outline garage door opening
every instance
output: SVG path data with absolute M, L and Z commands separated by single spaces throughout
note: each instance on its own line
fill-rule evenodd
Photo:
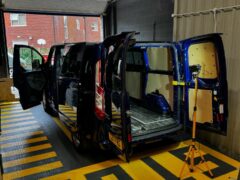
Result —
M 76 16 L 54 15 L 48 15 L 17 13 L 13 13 L 6 12 L 4 15 L 6 34 L 8 57 L 9 73 L 9 77 L 12 78 L 13 68 L 13 51 L 14 45 L 19 44 L 27 45 L 33 47 L 37 50 L 44 56 L 45 60 L 47 60 L 48 54 L 50 49 L 52 45 L 58 44 L 80 42 L 101 42 L 103 38 L 102 22 L 100 17 Z M 12 86 L 11 91 L 15 96 L 15 98 L 19 98 L 17 90 Z

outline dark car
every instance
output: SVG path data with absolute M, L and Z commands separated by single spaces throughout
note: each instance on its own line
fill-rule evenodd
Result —
M 59 115 L 72 132 L 73 141 L 76 147 L 84 148 L 91 142 L 96 142 L 103 148 L 110 148 L 122 158 L 128 161 L 132 151 L 132 147 L 140 143 L 146 143 L 161 140 L 161 138 L 179 131 L 182 127 L 191 125 L 194 102 L 194 81 L 192 67 L 200 67 L 199 71 L 198 106 L 197 120 L 200 127 L 222 133 L 226 133 L 227 111 L 227 89 L 225 56 L 221 38 L 219 34 L 212 34 L 195 37 L 175 43 L 136 43 L 134 37 L 136 32 L 129 32 L 106 38 L 103 43 L 96 44 L 84 43 L 65 44 L 53 46 L 50 51 L 47 62 L 43 64 L 43 58 L 33 47 L 16 45 L 14 51 L 14 84 L 19 90 L 21 103 L 24 110 L 38 104 L 43 100 L 44 110 L 53 115 Z M 35 68 L 34 62 L 30 71 L 19 66 L 19 58 L 24 47 L 36 54 L 33 61 L 37 61 L 41 64 L 41 70 Z

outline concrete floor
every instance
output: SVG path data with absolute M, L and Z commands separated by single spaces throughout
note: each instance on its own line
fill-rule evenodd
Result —
M 3 179 L 89 179 L 174 179 L 178 179 L 179 174 L 185 158 L 186 151 L 188 150 L 189 140 L 183 141 L 179 143 L 159 143 L 154 145 L 150 145 L 139 148 L 132 158 L 130 164 L 122 161 L 109 152 L 105 152 L 98 150 L 92 150 L 86 153 L 80 153 L 76 151 L 71 143 L 70 133 L 58 118 L 54 118 L 50 116 L 43 111 L 42 106 L 38 106 L 31 109 L 23 111 L 19 103 L 15 102 L 13 103 L 4 103 L 0 104 L 1 112 L 1 132 L 0 141 L 2 158 L 3 172 Z M 214 175 L 214 179 L 237 179 L 240 163 L 204 145 L 197 143 L 197 145 L 208 161 L 208 164 Z M 199 164 L 194 173 L 189 172 L 187 166 L 184 170 L 183 179 L 210 179 L 206 170 L 205 164 Z M 200 157 L 196 157 L 196 162 L 200 161 Z

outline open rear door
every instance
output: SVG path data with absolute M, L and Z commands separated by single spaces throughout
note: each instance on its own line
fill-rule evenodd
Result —
M 191 125 L 194 107 L 195 97 L 195 93 L 194 89 L 195 85 L 193 75 L 193 71 L 198 71 L 198 81 L 197 104 L 197 122 L 198 126 L 209 130 L 224 134 L 226 134 L 227 128 L 227 118 L 228 114 L 227 93 L 226 66 L 224 50 L 223 44 L 221 39 L 220 34 L 211 34 L 192 38 L 180 42 L 181 46 L 182 45 L 184 69 L 185 81 L 186 79 L 185 97 L 186 119 L 189 125 Z
M 23 109 L 31 108 L 32 107 L 41 103 L 42 97 L 43 88 L 44 88 L 46 83 L 46 79 L 45 75 L 42 70 L 42 65 L 44 61 L 44 59 L 40 53 L 32 47 L 24 45 L 15 45 L 14 47 L 13 68 L 13 78 L 14 86 L 19 90 L 20 100 Z
M 104 45 L 106 52 L 106 57 L 104 61 L 103 67 L 105 68 L 104 78 L 105 94 L 105 109 L 107 117 L 107 127 L 108 137 L 109 141 L 113 148 L 120 158 L 126 160 L 124 161 L 129 161 L 129 157 L 131 152 L 131 128 L 130 117 L 128 113 L 129 109 L 128 95 L 126 91 L 126 55 L 128 48 L 132 42 L 136 42 L 132 39 L 136 32 L 130 32 L 128 33 L 124 33 L 114 36 L 108 38 L 104 41 Z

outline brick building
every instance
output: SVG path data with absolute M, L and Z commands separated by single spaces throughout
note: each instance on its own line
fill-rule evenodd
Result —
M 53 44 L 57 44 L 67 42 L 97 42 L 101 41 L 101 21 L 99 17 L 91 17 L 69 16 L 60 16 L 46 15 L 24 14 L 17 14 L 5 13 L 5 20 L 7 41 L 7 45 L 10 52 L 12 51 L 14 44 L 24 44 L 29 45 L 41 50 L 42 54 L 47 54 L 49 49 Z M 41 42 L 44 44 L 39 44 Z

